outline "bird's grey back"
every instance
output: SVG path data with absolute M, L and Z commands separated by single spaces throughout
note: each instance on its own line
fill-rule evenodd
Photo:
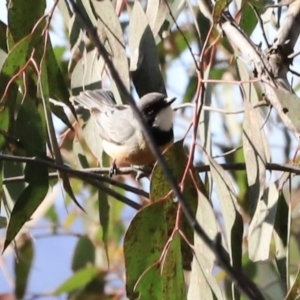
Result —
M 88 91 L 85 91 L 76 96 L 74 96 L 71 98 L 91 111 L 91 115 L 98 126 L 101 138 L 109 142 L 120 145 L 124 143 L 134 134 L 135 128 L 131 123 L 134 117 L 131 109 L 126 105 L 117 105 L 112 92 L 103 90 L 92 90 Z

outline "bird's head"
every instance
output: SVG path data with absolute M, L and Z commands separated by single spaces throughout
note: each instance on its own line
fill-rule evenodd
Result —
M 150 127 L 155 127 L 160 130 L 165 131 L 170 131 L 173 126 L 173 111 L 171 105 L 177 98 L 169 98 L 165 95 L 161 93 L 150 93 L 143 96 L 138 103 L 139 108 L 147 122 Z

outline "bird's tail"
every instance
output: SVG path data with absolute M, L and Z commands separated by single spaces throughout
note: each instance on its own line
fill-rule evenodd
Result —
M 87 109 L 98 108 L 105 105 L 106 106 L 111 106 L 109 107 L 116 105 L 116 102 L 113 94 L 111 91 L 103 90 L 97 89 L 99 90 L 91 90 L 80 92 L 80 94 L 76 96 L 72 96 L 70 99 L 82 105 Z

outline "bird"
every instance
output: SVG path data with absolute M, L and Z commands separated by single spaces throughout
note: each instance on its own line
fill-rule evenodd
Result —
M 72 96 L 71 100 L 75 101 L 89 110 L 97 126 L 99 134 L 102 139 L 102 145 L 103 149 L 113 160 L 114 166 L 121 164 L 127 164 L 135 166 L 145 166 L 155 164 L 155 159 L 147 143 L 143 129 L 130 106 L 123 104 L 117 104 L 112 92 L 108 90 L 101 90 L 87 90 L 82 92 L 76 96 Z M 171 105 L 177 98 L 168 98 L 164 93 L 152 92 L 144 95 L 136 104 L 146 122 L 153 137 L 154 141 L 161 152 L 174 142 L 173 121 L 173 112 Z

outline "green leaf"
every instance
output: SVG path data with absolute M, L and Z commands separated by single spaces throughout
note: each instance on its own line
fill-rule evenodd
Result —
M 214 6 L 213 13 L 213 20 L 215 24 L 218 23 L 222 15 L 222 14 L 227 7 L 228 7 L 231 2 L 231 0 L 217 0 Z
M 174 177 L 180 182 L 184 173 L 187 161 L 187 157 L 184 151 L 183 145 L 183 141 L 181 140 L 172 145 L 163 155 L 166 162 L 172 170 Z M 166 194 L 172 189 L 169 183 L 166 179 L 163 171 L 158 163 L 154 167 L 152 173 L 150 183 L 150 196 L 152 201 L 156 201 L 166 196 Z
M 40 182 L 38 182 L 29 184 L 21 194 L 15 204 L 12 211 L 7 230 L 6 235 L 3 252 L 7 247 L 13 240 L 19 231 L 22 227 L 30 218 L 34 212 L 38 207 L 44 199 L 47 193 L 48 189 L 48 183 L 47 179 L 45 175 L 49 176 L 47 172 L 42 179 L 41 177 Z
M 291 222 L 291 212 L 290 214 L 291 207 L 287 203 L 284 196 L 282 191 L 280 191 L 278 201 L 274 229 L 275 253 L 275 257 L 277 268 L 279 272 L 281 279 L 284 285 L 286 290 L 288 289 L 290 280 L 289 275 L 289 263 L 288 256 L 289 248 L 288 246 L 291 232 L 290 228 Z
M 18 248 L 18 254 L 14 261 L 15 275 L 16 280 L 15 285 L 15 294 L 17 299 L 23 299 L 23 298 L 25 294 L 28 281 L 28 279 L 31 269 L 34 256 L 34 249 L 32 240 L 29 236 L 25 235 L 23 235 L 21 239 L 23 243 L 21 247 Z
M 56 207 L 53 204 L 47 211 L 45 215 L 45 219 L 46 218 L 50 221 L 51 227 L 51 232 L 56 233 L 60 225 L 60 222 Z
M 181 236 L 177 232 L 173 237 L 170 246 L 167 250 L 166 258 L 163 264 L 162 275 L 163 297 L 160 299 L 168 299 L 172 300 L 180 299 L 186 299 L 186 294 L 182 269 L 182 257 L 180 248 L 181 242 Z M 169 279 L 174 277 L 174 279 L 172 280 Z M 174 276 L 174 272 L 176 275 L 178 276 Z
M 72 270 L 75 272 L 79 270 L 87 267 L 90 265 L 94 265 L 95 261 L 95 248 L 92 242 L 89 237 L 85 235 L 86 236 L 83 236 L 79 239 L 74 252 L 72 262 Z
M 46 6 L 46 0 L 40 0 L 39 1 L 33 0 L 29 0 L 25 1 L 21 0 L 9 0 L 8 5 L 8 26 L 10 33 L 13 38 L 14 42 L 17 42 L 26 36 L 29 35 L 39 19 L 43 16 Z M 31 17 L 25 17 L 29 15 Z
M 169 166 L 173 173 L 173 175 L 176 179 L 178 183 L 180 183 L 184 174 L 187 163 L 187 157 L 184 150 L 183 146 L 183 142 L 184 141 L 180 140 L 170 147 L 164 154 L 164 158 L 166 162 Z M 164 174 L 164 173 L 159 164 L 156 164 L 152 172 L 150 186 L 150 197 L 152 201 L 156 201 L 165 197 L 171 189 L 171 187 Z M 196 215 L 197 206 L 197 202 L 195 200 L 198 196 L 197 191 L 194 185 L 189 173 L 185 179 L 184 186 L 185 186 L 183 194 L 192 212 Z M 182 246 L 183 266 L 185 270 L 190 270 L 193 256 L 189 245 L 186 244 L 186 242 L 182 241 Z M 187 240 L 192 244 L 194 240 L 194 233 L 192 228 L 184 215 L 182 215 L 180 227 Z
M 59 101 L 61 101 L 69 107 L 71 111 L 75 115 L 74 109 L 69 100 L 69 94 L 68 89 L 58 65 L 49 39 L 47 39 L 47 43 L 45 46 L 45 37 L 41 35 L 43 29 L 46 23 L 42 20 L 38 25 L 33 32 L 24 37 L 23 39 L 16 43 L 10 51 L 4 64 L 0 76 L 0 80 L 2 84 L 0 87 L 0 97 L 3 97 L 4 92 L 10 79 L 20 71 L 24 66 L 30 57 L 34 52 L 34 57 L 35 63 L 39 66 L 42 58 L 47 62 L 47 66 L 49 87 L 49 96 Z M 72 127 L 62 107 L 55 106 L 57 107 L 53 107 L 53 111 L 67 126 Z M 13 80 L 22 86 L 23 84 L 23 80 L 22 76 L 19 76 Z M 26 71 L 27 71 L 26 75 L 32 75 L 27 66 Z M 43 54 L 45 49 L 45 55 Z M 33 75 L 34 79 L 35 75 Z
M 13 47 L 9 52 L 2 66 L 0 76 L 0 80 L 1 84 L 0 87 L 1 109 L 0 128 L 3 132 L 7 133 L 9 128 L 13 124 L 15 117 L 15 108 L 18 92 L 18 86 L 15 84 L 23 85 L 23 79 L 21 76 L 14 78 L 14 81 L 11 81 L 13 76 L 15 76 L 22 69 L 32 53 L 32 51 L 35 46 L 40 40 L 41 36 L 32 34 L 27 36 L 13 46 Z M 0 149 L 3 149 L 5 144 L 5 140 L 2 134 L 0 134 Z M 42 25 L 41 24 L 37 27 L 37 31 L 41 29 Z
M 55 159 L 58 163 L 63 164 L 63 160 L 61 154 L 56 137 L 56 135 L 53 122 L 50 108 L 49 95 L 49 91 L 48 70 L 47 65 L 44 59 L 41 64 L 41 71 L 39 81 L 39 86 L 38 86 L 43 105 L 45 119 L 46 125 L 47 123 L 48 137 L 50 150 L 54 156 Z M 80 209 L 84 211 L 84 210 L 81 206 L 76 199 L 69 181 L 67 174 L 63 172 L 59 172 L 61 178 L 63 182 L 63 185 L 65 190 L 73 201 Z
M 99 276 L 99 269 L 95 267 L 87 267 L 87 268 L 77 271 L 72 277 L 68 279 L 53 292 L 53 296 L 57 296 L 63 293 L 69 293 L 73 291 L 83 287 L 93 280 L 98 274 Z
M 177 232 L 173 237 L 171 242 L 167 250 L 166 256 L 160 267 L 156 266 L 153 267 L 148 271 L 143 274 L 137 284 L 136 289 L 142 296 L 141 300 L 142 299 L 148 300 L 155 299 L 164 299 L 173 300 L 182 299 L 182 300 L 186 299 L 186 293 L 185 289 L 183 273 L 182 268 L 182 257 L 180 251 L 180 236 Z M 135 299 L 134 297 L 129 299 Z M 159 280 L 159 276 L 161 279 Z
M 6 41 L 7 29 L 7 25 L 3 22 L 0 19 L 0 49 L 5 53 L 9 52 L 8 51 Z M 0 65 L 1 67 L 1 63 Z
M 176 212 L 178 208 L 177 204 L 173 203 L 172 199 L 168 198 L 167 200 L 160 200 L 140 210 L 133 219 L 125 235 L 124 242 L 124 252 L 126 272 L 126 283 L 127 297 L 130 299 L 136 299 L 138 293 L 141 299 L 173 299 L 171 298 L 162 298 L 167 282 L 160 270 L 161 267 L 163 271 L 164 266 L 159 260 L 162 254 L 168 255 L 168 247 L 165 254 L 163 250 L 166 245 L 174 226 Z M 182 269 L 178 272 L 174 272 L 172 277 L 168 277 L 172 285 L 176 282 L 180 289 L 184 284 L 184 280 L 179 283 L 182 277 Z M 180 260 L 179 244 L 177 240 L 176 245 L 177 249 L 169 259 Z M 181 294 L 178 299 L 186 299 Z M 174 294 L 173 291 L 168 291 Z
M 27 156 L 39 156 L 44 157 L 46 154 L 46 134 L 45 121 L 42 114 L 40 112 L 41 105 L 37 103 L 37 99 L 33 99 L 29 97 L 26 97 L 25 100 L 19 109 L 15 125 L 14 135 L 20 142 L 21 148 L 25 151 Z
M 192 255 L 191 250 L 184 240 L 177 236 L 178 232 L 174 232 L 176 218 L 179 208 L 178 203 L 173 200 L 172 195 L 165 199 L 165 197 L 171 190 L 170 184 L 166 179 L 159 165 L 156 164 L 152 173 L 150 185 L 150 197 L 154 203 L 144 208 L 138 212 L 132 221 L 126 233 L 124 241 L 124 249 L 127 284 L 127 296 L 131 299 L 136 299 L 136 294 L 139 293 L 141 299 L 172 299 L 177 296 L 180 299 L 185 299 L 186 295 L 182 288 L 184 285 L 182 274 L 183 270 L 183 266 L 190 270 Z M 178 141 L 163 154 L 166 161 L 172 168 L 173 173 L 176 179 L 180 182 L 184 172 L 187 160 L 183 147 L 182 141 Z M 194 200 L 197 195 L 197 193 L 188 174 L 185 184 L 184 194 L 193 212 L 196 212 L 197 204 Z M 181 216 L 179 225 L 182 232 L 192 245 L 193 243 L 193 230 L 186 221 L 185 217 Z M 166 243 L 172 234 L 173 231 L 172 241 L 173 245 Z M 172 268 L 174 276 L 170 276 L 169 273 Z
M 161 92 L 166 94 L 165 84 L 160 71 L 158 57 L 154 38 L 147 19 L 147 18 L 139 1 L 135 1 L 131 15 L 129 27 L 129 46 L 131 54 L 130 66 L 130 70 L 132 73 L 132 78 L 137 92 L 140 97 L 150 92 Z
M 250 36 L 257 25 L 258 21 L 258 20 L 253 10 L 250 6 L 245 3 L 247 5 L 244 5 L 242 12 L 242 16 L 241 20 L 239 24 L 247 36 Z M 258 2 L 257 1 L 254 5 L 257 7 Z
M 7 89 L 7 85 L 10 80 L 18 71 L 22 69 L 29 58 L 35 45 L 40 41 L 40 37 L 36 37 L 36 35 L 28 35 L 17 43 L 14 46 L 9 52 L 7 57 L 2 67 L 0 75 L 1 86 L 0 87 L 0 97 L 2 98 L 6 89 Z M 18 78 L 14 80 L 21 85 L 23 78 Z

